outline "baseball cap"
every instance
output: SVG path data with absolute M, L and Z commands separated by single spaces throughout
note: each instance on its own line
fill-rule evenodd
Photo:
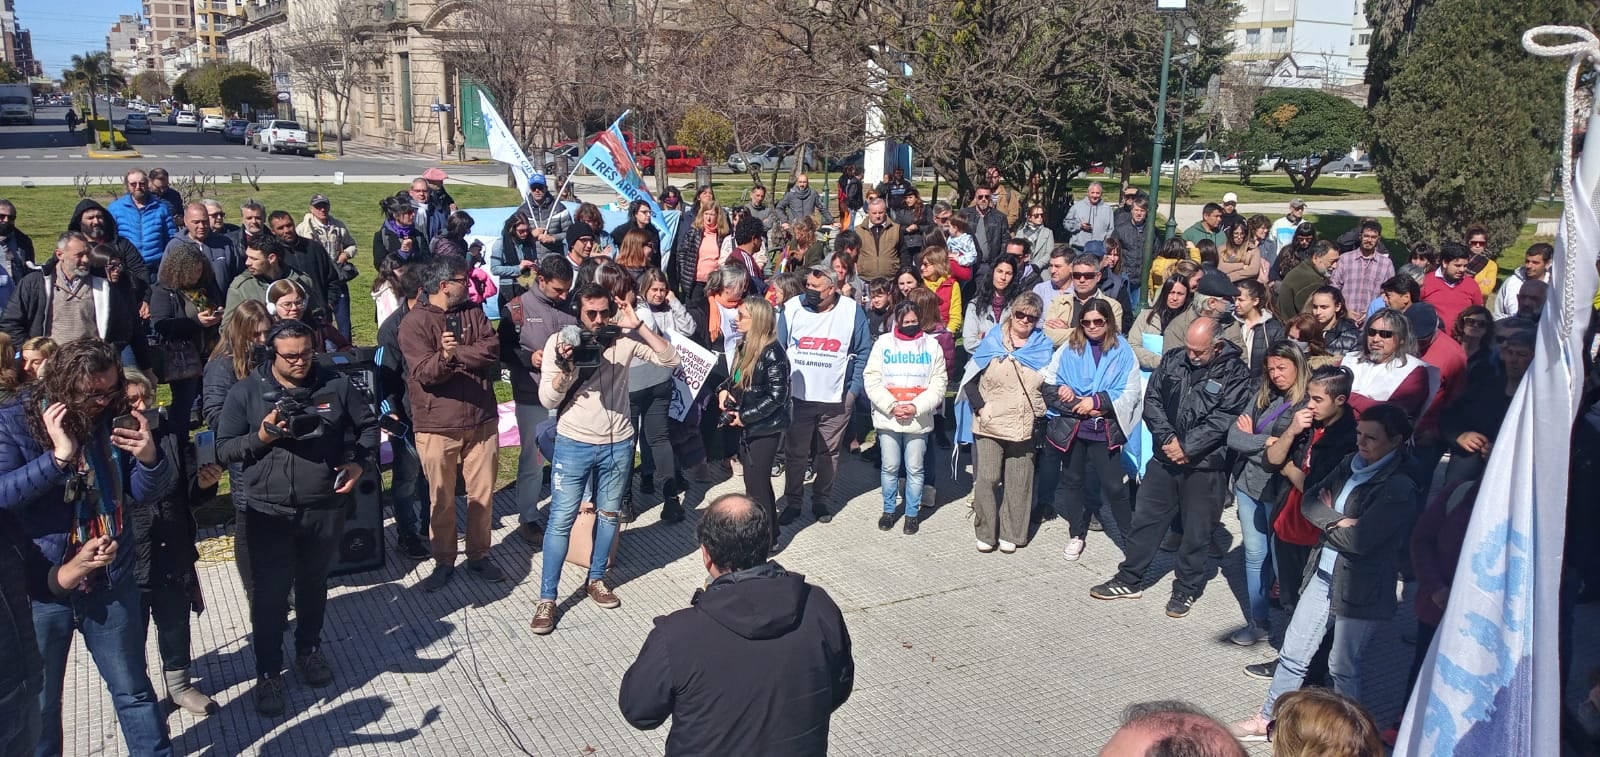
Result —
M 1306 208 L 1306 202 L 1300 198 L 1295 198 L 1288 203 L 1290 208 L 1299 210 Z
M 421 178 L 431 182 L 442 182 L 448 179 L 448 175 L 443 169 L 436 167 L 431 167 L 424 172 Z
M 1106 250 L 1105 245 L 1103 241 L 1096 240 L 1092 240 L 1085 243 L 1083 247 L 1083 252 L 1098 257 L 1104 257 Z
M 1198 291 L 1201 295 L 1216 297 L 1236 297 L 1239 293 L 1237 286 L 1231 281 L 1227 275 L 1215 270 L 1208 270 L 1202 275 L 1198 287 Z
M 1417 340 L 1422 341 L 1430 339 L 1437 333 L 1440 323 L 1440 318 L 1437 310 L 1433 305 L 1425 302 L 1420 302 L 1410 305 L 1403 313 L 1411 328 L 1412 333 Z
M 1232 192 L 1228 192 L 1223 195 L 1222 200 L 1222 204 L 1233 203 L 1238 203 L 1238 197 L 1236 193 Z
M 543 187 L 548 188 L 546 176 L 542 173 L 533 173 L 529 179 L 529 187 Z
M 327 204 L 331 205 L 329 198 L 323 194 L 316 194 L 311 197 L 309 204 L 313 206 L 321 204 Z

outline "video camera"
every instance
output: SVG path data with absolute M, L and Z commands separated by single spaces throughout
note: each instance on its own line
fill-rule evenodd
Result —
M 561 340 L 573 347 L 571 359 L 575 366 L 581 368 L 599 367 L 601 353 L 614 344 L 620 337 L 622 332 L 620 327 L 613 324 L 606 324 L 592 330 L 569 325 L 561 331 Z
M 279 416 L 279 424 L 266 426 L 268 433 L 287 439 L 302 441 L 320 438 L 327 428 L 327 421 L 314 410 L 321 402 L 308 390 L 281 387 L 271 381 L 263 381 L 262 398 L 276 410 Z

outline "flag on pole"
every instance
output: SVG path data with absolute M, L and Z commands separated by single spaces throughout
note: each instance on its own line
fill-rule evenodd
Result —
M 1594 211 L 1595 188 L 1572 178 L 1552 264 L 1551 289 L 1538 329 L 1534 359 L 1510 405 L 1488 462 L 1441 624 L 1425 659 L 1400 728 L 1395 757 L 1478 757 L 1482 755 L 1558 755 L 1561 702 L 1558 649 L 1558 599 L 1567 503 L 1572 429 L 1583 385 L 1583 336 L 1590 318 L 1590 300 L 1597 287 L 1594 252 L 1600 248 L 1600 226 Z M 1573 166 L 1569 143 L 1565 166 Z
M 620 125 L 630 113 L 624 112 L 608 129 L 602 132 L 580 159 L 580 165 L 604 181 L 630 203 L 637 200 L 646 202 L 651 211 L 652 224 L 660 231 L 662 264 L 664 269 L 669 265 L 678 219 L 678 213 L 665 214 L 644 184 Z M 619 244 L 622 240 L 613 240 Z
M 480 90 L 478 94 L 480 101 L 480 107 L 492 159 L 510 166 L 516 178 L 520 194 L 526 202 L 529 190 L 530 180 L 535 176 L 542 176 L 542 172 L 535 169 L 499 115 L 493 104 L 485 93 Z

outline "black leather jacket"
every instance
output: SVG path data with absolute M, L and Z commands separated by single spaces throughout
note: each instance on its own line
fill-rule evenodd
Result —
M 766 347 L 756 362 L 749 389 L 738 389 L 731 377 L 720 387 L 738 399 L 738 410 L 746 437 L 757 437 L 780 433 L 787 427 L 790 417 L 790 363 L 783 348 L 776 342 Z
M 1143 419 L 1152 436 L 1154 445 L 1153 460 L 1184 469 L 1223 471 L 1228 470 L 1226 442 L 1227 431 L 1247 408 L 1252 386 L 1249 370 L 1241 360 L 1241 351 L 1232 342 L 1222 341 L 1220 352 L 1207 365 L 1195 367 L 1189 363 L 1186 348 L 1182 346 L 1167 351 L 1152 376 L 1146 390 Z M 1189 461 L 1181 466 L 1172 462 L 1161 447 L 1175 437 Z
M 1350 352 L 1361 350 L 1363 345 L 1361 329 L 1350 318 L 1339 319 L 1324 332 L 1324 340 L 1325 348 L 1329 354 L 1337 356 Z

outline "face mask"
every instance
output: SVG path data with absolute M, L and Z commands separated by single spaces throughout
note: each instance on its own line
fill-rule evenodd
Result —
M 812 311 L 817 311 L 820 307 L 823 301 L 821 293 L 814 290 L 807 289 L 802 297 L 802 306 L 806 309 Z
M 1308 350 L 1308 343 L 1304 341 L 1295 339 L 1290 339 L 1289 341 L 1299 347 L 1303 351 Z
M 918 325 L 901 326 L 897 329 L 900 335 L 907 339 L 915 338 L 922 333 L 922 329 L 919 323 Z

